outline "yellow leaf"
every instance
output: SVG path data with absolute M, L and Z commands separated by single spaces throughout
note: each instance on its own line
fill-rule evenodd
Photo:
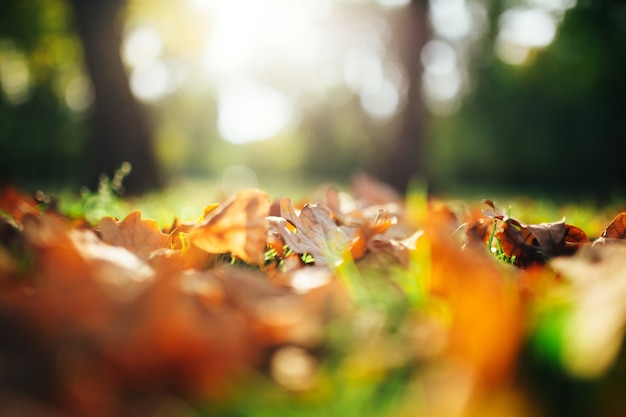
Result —
M 229 252 L 248 263 L 258 263 L 262 262 L 266 239 L 267 222 L 266 218 L 269 213 L 271 200 L 267 193 L 259 190 L 242 190 L 233 196 L 220 207 L 211 209 L 207 214 L 207 218 L 199 225 L 190 231 L 189 238 L 192 243 L 203 250 L 210 253 L 224 253 Z

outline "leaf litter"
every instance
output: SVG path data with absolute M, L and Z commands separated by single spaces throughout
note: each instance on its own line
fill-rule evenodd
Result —
M 561 384 L 603 380 L 622 360 L 620 355 L 626 320 L 626 256 L 625 213 L 618 214 L 594 241 L 581 229 L 562 220 L 528 225 L 489 201 L 463 209 L 415 195 L 403 199 L 385 185 L 363 175 L 355 178 L 351 193 L 330 188 L 321 203 L 294 203 L 289 197 L 274 199 L 261 190 L 243 190 L 221 203 L 209 203 L 196 221 L 175 221 L 165 229 L 135 210 L 122 219 L 105 216 L 95 223 L 60 211 L 55 205 L 9 187 L 0 192 L 0 398 L 6 409 L 0 415 L 131 416 L 163 413 L 213 415 L 211 410 L 249 415 L 266 412 L 305 413 L 323 407 L 329 415 L 345 415 L 345 410 L 362 410 L 365 415 L 458 416 L 541 416 L 561 407 L 537 394 L 533 375 L 547 367 L 561 376 Z M 622 404 L 617 396 L 607 404 L 591 401 L 594 415 L 607 415 Z

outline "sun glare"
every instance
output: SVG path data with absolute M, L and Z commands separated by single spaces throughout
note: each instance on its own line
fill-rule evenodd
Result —
M 293 122 L 296 111 L 294 102 L 288 98 L 286 92 L 280 90 L 291 76 L 305 77 L 314 75 L 306 71 L 312 71 L 318 58 L 320 38 L 317 21 L 329 12 L 330 0 L 304 0 L 296 2 L 283 0 L 216 0 L 209 3 L 193 0 L 204 8 L 210 8 L 212 25 L 204 56 L 204 64 L 208 75 L 218 91 L 218 127 L 221 134 L 228 142 L 237 143 L 266 139 L 276 135 Z M 266 78 L 268 74 L 281 74 L 282 85 L 269 86 L 266 82 L 249 80 Z
M 31 76 L 25 56 L 16 48 L 12 45 L 7 43 L 0 43 L 0 90 L 9 103 L 13 105 L 17 105 L 27 100 L 30 90 Z
M 512 65 L 523 65 L 528 62 L 532 50 L 546 47 L 552 43 L 557 33 L 558 26 L 564 15 L 565 11 L 576 5 L 576 0 L 534 0 L 531 7 L 513 7 L 503 12 L 499 19 L 499 31 L 495 47 L 496 53 L 502 61 Z
M 229 142 L 237 144 L 268 139 L 278 134 L 295 119 L 295 106 L 287 96 L 268 86 L 252 80 L 240 80 L 225 85 L 218 91 L 218 129 L 223 138 Z

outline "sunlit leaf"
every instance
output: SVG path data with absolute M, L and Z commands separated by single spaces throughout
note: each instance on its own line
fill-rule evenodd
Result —
M 131 213 L 122 221 L 116 221 L 110 217 L 106 217 L 101 220 L 99 224 L 99 231 L 103 241 L 112 245 L 121 246 L 131 251 L 142 259 L 148 259 L 153 252 L 160 249 L 169 248 L 172 240 L 171 236 L 162 233 L 157 223 L 153 220 L 145 219 L 141 219 L 141 213 L 137 211 Z
M 284 197 L 281 201 L 281 218 L 270 218 L 270 224 L 271 230 L 281 235 L 288 247 L 298 253 L 307 253 L 313 256 L 317 265 L 333 265 L 341 261 L 348 247 L 351 237 L 354 233 L 353 229 L 343 226 L 338 226 L 331 216 L 331 212 L 323 206 L 306 204 L 297 214 L 290 199 Z M 296 228 L 292 232 L 290 225 Z
M 606 228 L 600 236 L 604 238 L 609 238 L 622 239 L 626 238 L 626 212 L 622 212 L 615 217 Z
M 199 225 L 189 232 L 189 238 L 192 243 L 207 252 L 212 253 L 223 253 L 230 252 L 246 262 L 255 264 L 263 262 L 263 255 L 265 248 L 267 228 L 266 216 L 270 213 L 271 200 L 266 192 L 258 190 L 244 190 L 237 193 L 220 207 L 211 209 L 206 215 L 206 219 Z

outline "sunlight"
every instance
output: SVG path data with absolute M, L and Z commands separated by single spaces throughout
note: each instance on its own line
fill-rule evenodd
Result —
M 545 11 L 538 9 L 528 9 L 514 8 L 505 11 L 500 18 L 499 22 L 500 26 L 500 32 L 499 36 L 503 37 L 507 42 L 532 48 L 538 48 L 548 46 L 553 40 L 556 33 L 556 21 L 550 14 Z
M 149 27 L 141 27 L 131 31 L 125 38 L 122 48 L 122 56 L 125 63 L 129 66 L 134 67 L 147 64 L 153 62 L 160 56 L 162 49 L 162 41 L 161 37 L 156 29 Z
M 410 0 L 376 0 L 376 3 L 381 6 L 387 8 L 397 8 L 406 6 L 410 4 Z
M 183 67 L 172 60 L 163 58 L 163 40 L 160 33 L 154 28 L 149 26 L 140 26 L 130 31 L 126 36 L 122 48 L 122 57 L 125 63 L 130 69 L 129 83 L 132 93 L 140 100 L 144 102 L 155 102 L 174 91 L 181 85 L 185 75 Z
M 64 96 L 66 104 L 73 112 L 80 112 L 86 110 L 92 105 L 95 97 L 92 84 L 90 79 L 82 74 L 73 78 L 67 85 L 64 91 Z
M 456 110 L 459 100 L 459 96 L 462 86 L 462 75 L 456 67 L 454 70 L 444 74 L 436 74 L 425 72 L 423 76 L 423 88 L 425 97 L 425 103 L 428 108 L 433 114 L 444 115 L 450 115 Z
M 213 32 L 205 54 L 205 61 L 208 71 L 217 75 L 232 75 L 233 73 L 245 71 L 251 42 L 254 38 L 257 27 L 262 17 L 265 4 L 264 0 L 255 1 L 239 0 L 217 1 L 213 3 L 212 16 Z
M 368 47 L 361 46 L 350 49 L 343 60 L 343 75 L 345 84 L 348 89 L 359 96 L 361 107 L 369 117 L 377 121 L 387 121 L 395 115 L 400 105 L 403 85 L 405 81 L 403 74 L 395 65 L 388 62 L 383 63 L 380 54 L 374 49 L 375 45 Z
M 348 51 L 343 61 L 343 73 L 346 86 L 353 92 L 357 94 L 369 94 L 377 89 L 383 77 L 381 59 L 378 53 L 370 48 L 356 47 Z
M 132 71 L 130 75 L 130 84 L 131 90 L 136 97 L 143 101 L 150 102 L 156 101 L 163 97 L 167 92 L 171 91 L 172 81 L 170 72 L 164 62 L 160 61 L 156 61 L 148 64 L 139 66 Z
M 536 7 L 543 10 L 556 12 L 561 13 L 576 6 L 577 0 L 532 0 L 530 3 Z
M 400 95 L 394 83 L 387 79 L 383 79 L 375 90 L 366 94 L 362 94 L 360 102 L 363 109 L 371 118 L 381 121 L 386 121 L 393 117 L 399 107 L 400 101 Z
M 530 56 L 531 49 L 528 47 L 512 43 L 501 37 L 496 38 L 495 51 L 500 60 L 508 64 L 517 66 L 522 65 L 527 62 Z
M 430 5 L 430 20 L 434 30 L 439 36 L 450 39 L 460 39 L 468 35 L 472 29 L 472 19 L 464 0 L 433 0 Z
M 249 167 L 245 165 L 233 165 L 228 167 L 221 173 L 220 180 L 220 188 L 223 194 L 228 196 L 232 195 L 241 190 L 248 189 L 259 188 L 258 179 L 256 173 Z
M 229 142 L 237 144 L 268 139 L 278 134 L 293 121 L 295 114 L 294 104 L 289 98 L 269 86 L 250 80 L 241 80 L 224 85 L 218 90 L 218 129 L 223 138 Z
M 31 75 L 24 55 L 8 43 L 3 43 L 0 47 L 0 87 L 6 98 L 9 103 L 15 105 L 22 103 L 28 98 L 30 90 Z
M 260 69 L 269 62 L 274 65 L 287 61 L 291 64 L 305 64 L 318 59 L 319 36 L 316 21 L 328 13 L 330 6 L 330 0 L 310 0 L 295 2 L 283 0 L 217 0 L 211 3 L 212 11 L 212 33 L 205 52 L 205 64 L 209 73 L 219 77 L 231 77 Z
M 446 42 L 438 40 L 431 40 L 423 48 L 421 54 L 421 60 L 424 68 L 424 72 L 422 80 L 426 106 L 433 114 L 444 115 L 449 115 L 456 109 L 463 84 L 463 78 L 459 68 L 457 54 L 453 47 Z
M 457 69 L 457 56 L 454 48 L 445 42 L 437 40 L 432 40 L 425 45 L 421 52 L 421 60 L 425 71 L 435 75 L 440 75 L 449 73 Z
M 203 58 L 206 71 L 218 92 L 218 128 L 223 138 L 232 143 L 242 143 L 267 139 L 276 135 L 294 120 L 295 104 L 284 92 L 290 89 L 302 89 L 302 79 L 315 79 L 320 60 L 320 33 L 316 23 L 330 11 L 331 0 L 304 0 L 297 2 L 282 0 L 215 0 L 211 2 L 194 0 L 193 4 L 204 9 L 210 9 L 212 26 Z M 278 84 L 283 91 L 277 91 Z M 270 79 L 274 82 L 261 81 Z
M 496 53 L 501 60 L 511 65 L 523 65 L 528 62 L 530 56 L 531 50 L 545 47 L 551 44 L 555 37 L 558 23 L 556 18 L 550 13 L 544 9 L 536 8 L 532 9 L 524 8 L 512 8 L 505 11 L 500 17 L 499 21 L 500 31 L 497 37 L 495 49 Z M 542 4 L 546 7 L 554 5 L 546 4 Z

